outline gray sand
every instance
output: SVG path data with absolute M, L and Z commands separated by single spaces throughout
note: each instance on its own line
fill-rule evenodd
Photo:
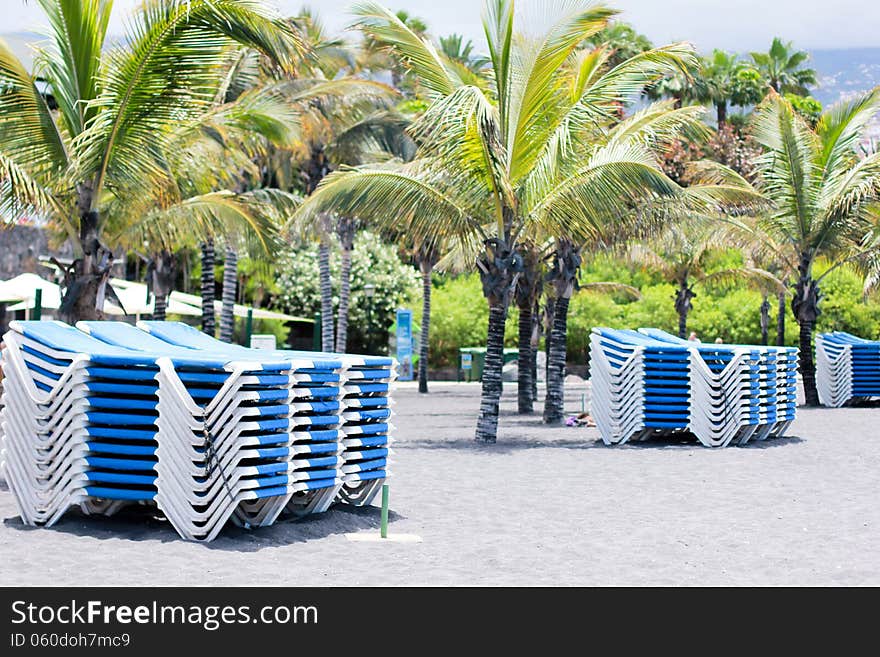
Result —
M 186 543 L 164 522 L 129 517 L 87 518 L 74 511 L 50 529 L 24 527 L 8 490 L 0 486 L 0 583 L 7 585 L 844 585 L 880 585 L 880 408 L 801 409 L 788 437 L 746 447 L 711 450 L 687 443 L 672 442 L 605 448 L 595 429 L 541 426 L 539 416 L 515 416 L 515 385 L 507 385 L 497 446 L 481 447 L 471 441 L 480 388 L 475 384 L 437 383 L 428 397 L 418 395 L 412 384 L 400 384 L 396 396 L 397 443 L 391 485 L 391 533 L 417 534 L 424 540 L 418 544 L 351 542 L 345 532 L 378 532 L 379 509 L 333 510 L 320 516 L 250 532 L 230 528 L 210 545 Z M 585 386 L 569 386 L 568 410 L 578 412 Z

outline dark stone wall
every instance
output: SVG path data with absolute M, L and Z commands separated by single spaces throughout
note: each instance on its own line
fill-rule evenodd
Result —
M 36 273 L 49 279 L 53 278 L 53 269 L 40 264 L 39 257 L 52 255 L 59 258 L 68 259 L 73 257 L 73 250 L 66 241 L 60 249 L 50 249 L 45 229 L 33 226 L 15 226 L 10 228 L 0 228 L 0 280 L 5 280 L 23 273 Z

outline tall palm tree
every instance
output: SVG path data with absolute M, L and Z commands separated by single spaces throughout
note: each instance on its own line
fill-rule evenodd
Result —
M 777 308 L 777 317 L 775 345 L 785 346 L 785 331 L 787 308 L 787 293 L 790 281 L 796 272 L 791 267 L 792 258 L 784 254 L 790 249 L 786 243 L 777 241 L 776 236 L 767 233 L 758 218 L 740 218 L 734 219 L 728 218 L 728 222 L 733 226 L 733 235 L 747 256 L 749 265 L 766 273 L 762 280 L 755 281 L 764 298 L 761 308 L 762 316 L 762 333 L 765 322 L 769 325 L 769 308 L 765 308 L 765 301 L 769 307 L 768 298 L 771 294 L 776 298 Z
M 401 119 L 390 113 L 389 109 L 398 98 L 397 93 L 385 84 L 351 77 L 328 80 L 323 77 L 326 69 L 333 70 L 340 46 L 327 47 L 327 39 L 319 33 L 315 23 L 310 23 L 310 45 L 317 54 L 317 59 L 298 77 L 288 75 L 282 70 L 273 70 L 249 74 L 255 78 L 251 83 L 264 92 L 280 93 L 296 114 L 297 138 L 292 144 L 271 144 L 256 158 L 263 175 L 257 177 L 259 185 L 309 195 L 329 172 L 341 165 L 360 163 L 369 151 L 381 150 L 401 132 Z M 321 295 L 321 322 L 322 350 L 331 352 L 335 349 L 333 301 L 329 262 L 331 242 L 335 233 L 353 219 L 326 213 L 317 224 L 310 226 L 309 240 L 316 236 L 319 240 L 319 275 Z M 329 52 L 332 57 L 331 63 L 325 63 L 321 57 Z
M 491 59 L 490 92 L 467 81 L 428 40 L 420 38 L 391 12 L 376 3 L 358 3 L 354 8 L 361 31 L 396 51 L 429 91 L 433 103 L 411 129 L 421 150 L 414 162 L 392 167 L 362 167 L 329 175 L 299 212 L 309 217 L 332 208 L 339 213 L 354 212 L 379 224 L 390 224 L 419 238 L 442 233 L 465 244 L 463 252 L 480 252 L 475 262 L 490 309 L 477 441 L 496 441 L 500 394 L 504 327 L 512 294 L 523 265 L 516 246 L 533 226 L 543 226 L 547 233 L 579 243 L 586 241 L 619 205 L 653 197 L 675 196 L 680 188 L 662 173 L 649 146 L 651 127 L 619 140 L 601 140 L 606 124 L 616 121 L 620 103 L 636 96 L 647 83 L 668 72 L 685 69 L 696 61 L 692 47 L 684 43 L 651 50 L 612 68 L 607 68 L 608 50 L 576 52 L 580 43 L 604 27 L 614 12 L 603 6 L 572 3 L 541 38 L 529 38 L 514 31 L 514 3 L 509 0 L 493 0 L 487 3 L 483 18 Z M 695 122 L 690 113 L 669 116 L 668 123 L 686 125 Z
M 796 50 L 791 42 L 783 42 L 779 37 L 775 37 L 772 42 L 769 51 L 765 53 L 755 52 L 749 53 L 756 67 L 763 76 L 768 85 L 778 93 L 791 92 L 800 95 L 807 95 L 809 86 L 817 84 L 816 70 L 803 66 L 809 60 L 809 52 Z
M 777 255 L 795 277 L 791 308 L 799 326 L 800 367 L 807 405 L 819 404 L 812 348 L 813 331 L 820 312 L 821 282 L 830 272 L 845 263 L 876 257 L 878 246 L 876 203 L 880 197 L 880 152 L 870 149 L 864 154 L 859 145 L 866 140 L 866 126 L 880 110 L 880 87 L 849 101 L 837 104 L 822 115 L 815 129 L 808 126 L 785 99 L 773 91 L 756 110 L 752 119 L 752 133 L 766 151 L 757 161 L 757 187 L 773 204 L 772 211 L 759 220 L 760 229 L 786 248 Z M 830 267 L 821 275 L 814 278 L 813 267 L 818 258 L 826 258 Z
M 38 51 L 36 66 L 50 86 L 59 110 L 51 113 L 32 76 L 4 43 L 0 43 L 0 142 L 0 202 L 8 216 L 39 212 L 65 229 L 76 250 L 77 258 L 66 274 L 66 292 L 59 314 L 70 321 L 101 316 L 98 301 L 113 293 L 108 283 L 113 251 L 104 244 L 104 207 L 121 190 L 164 184 L 167 175 L 157 155 L 173 147 L 169 142 L 175 127 L 204 113 L 213 103 L 214 82 L 223 69 L 216 64 L 233 43 L 242 43 L 260 50 L 291 69 L 305 51 L 297 32 L 262 5 L 242 0 L 147 1 L 133 15 L 125 44 L 105 51 L 104 42 L 112 3 L 105 0 L 38 0 L 50 23 L 50 44 Z

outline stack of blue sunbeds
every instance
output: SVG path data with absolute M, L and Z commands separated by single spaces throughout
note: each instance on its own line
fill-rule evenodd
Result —
M 247 527 L 270 525 L 284 512 L 299 514 L 323 511 L 334 501 L 368 504 L 373 496 L 344 493 L 346 485 L 355 491 L 367 488 L 361 481 L 347 480 L 344 424 L 347 369 L 361 367 L 369 358 L 298 352 L 253 350 L 217 341 L 185 325 L 171 322 L 147 322 L 142 329 L 120 322 L 82 322 L 75 328 L 59 322 L 12 322 L 2 360 L 4 375 L 2 422 L 4 473 L 26 523 L 51 525 L 75 504 L 88 513 L 112 513 L 128 503 L 156 505 L 183 538 L 212 541 L 229 521 Z M 370 493 L 387 477 L 386 458 L 379 476 L 369 480 Z M 207 339 L 198 345 L 187 345 L 182 337 L 194 334 Z M 394 372 L 392 359 L 376 360 L 388 364 L 386 370 Z
M 719 447 L 783 435 L 795 417 L 797 353 L 795 348 L 694 343 L 656 329 L 620 330 L 596 328 L 591 337 L 592 412 L 605 444 L 617 444 L 658 436 L 689 432 L 706 446 Z
M 872 341 L 863 339 L 845 332 L 818 334 L 816 341 L 816 366 L 817 386 L 821 402 L 826 406 L 839 407 L 854 401 L 862 401 L 880 397 L 880 341 Z

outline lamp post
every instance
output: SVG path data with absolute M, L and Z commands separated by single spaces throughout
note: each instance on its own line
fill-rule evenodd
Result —
M 371 351 L 372 347 L 372 299 L 375 293 L 375 285 L 369 283 L 364 285 L 364 294 L 367 300 L 367 352 Z

